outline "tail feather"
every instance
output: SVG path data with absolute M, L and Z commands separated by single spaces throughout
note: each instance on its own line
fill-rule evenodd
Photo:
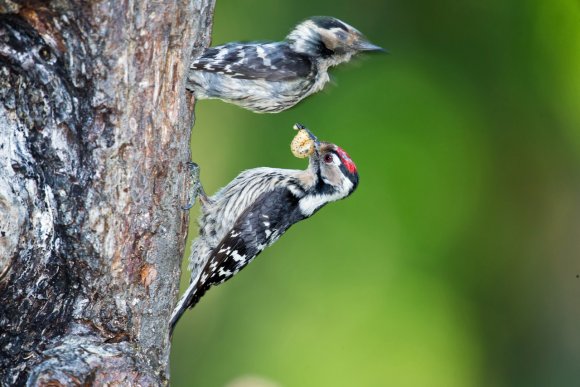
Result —
M 175 307 L 171 316 L 170 323 L 170 338 L 171 338 L 176 325 L 179 320 L 186 310 L 194 307 L 200 299 L 206 292 L 208 288 L 205 283 L 200 282 L 201 273 L 199 273 L 194 280 L 192 279 L 189 286 Z
M 170 321 L 170 337 L 172 337 L 173 332 L 177 323 L 186 310 L 190 308 L 196 304 L 200 297 L 196 297 L 198 286 L 197 288 L 198 282 L 191 282 L 188 288 L 174 309 Z

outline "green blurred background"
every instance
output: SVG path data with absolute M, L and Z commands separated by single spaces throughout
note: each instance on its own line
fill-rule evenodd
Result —
M 291 110 L 275 115 L 257 115 L 220 101 L 201 101 L 196 108 L 197 117 L 192 139 L 192 158 L 201 165 L 204 185 L 211 194 L 244 169 L 262 166 L 304 169 L 306 162 L 293 157 L 288 149 L 294 122 L 304 123 L 320 137 L 344 147 L 357 164 L 362 180 L 354 196 L 329 206 L 293 228 L 238 276 L 207 294 L 195 309 L 185 314 L 174 336 L 171 364 L 173 386 L 580 386 L 580 1 L 538 0 L 344 1 L 218 0 L 215 14 L 213 44 L 239 40 L 279 40 L 299 21 L 310 15 L 333 15 L 360 29 L 372 41 L 390 50 L 391 54 L 367 56 L 333 71 L 335 83 Z M 190 238 L 195 237 L 197 209 L 193 211 Z M 183 290 L 189 278 L 183 273 Z

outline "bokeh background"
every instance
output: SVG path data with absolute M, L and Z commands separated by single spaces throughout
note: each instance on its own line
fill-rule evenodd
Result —
M 390 50 L 390 55 L 371 55 L 333 71 L 335 83 L 290 111 L 274 115 L 257 115 L 219 101 L 199 101 L 192 141 L 192 158 L 202 166 L 202 182 L 211 194 L 244 169 L 260 166 L 304 168 L 307 162 L 294 158 L 288 149 L 294 122 L 304 123 L 322 138 L 342 145 L 356 162 L 362 179 L 359 188 L 351 198 L 328 206 L 311 219 L 297 225 L 234 279 L 210 291 L 195 309 L 185 314 L 174 336 L 171 364 L 173 386 L 580 386 L 580 3 L 576 0 L 438 0 L 316 0 L 217 0 L 213 44 L 239 40 L 279 40 L 299 21 L 310 15 L 334 15 L 363 31 L 371 41 Z M 192 212 L 191 239 L 196 233 L 197 209 Z M 181 279 L 185 290 L 187 273 Z

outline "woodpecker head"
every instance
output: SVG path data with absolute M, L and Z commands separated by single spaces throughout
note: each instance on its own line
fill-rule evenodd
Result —
M 344 150 L 336 145 L 325 142 L 319 142 L 313 137 L 316 142 L 315 151 L 310 155 L 309 166 L 306 179 L 310 188 L 300 200 L 299 205 L 301 212 L 305 217 L 309 217 L 325 205 L 331 202 L 346 198 L 357 188 L 359 179 L 356 167 L 352 160 Z
M 359 183 L 359 178 L 356 166 L 350 157 L 343 149 L 336 145 L 326 142 L 320 142 L 314 134 L 299 123 L 294 126 L 306 131 L 314 144 L 313 149 L 309 157 L 308 178 L 313 184 L 308 198 L 301 205 L 303 212 L 308 216 L 327 203 L 345 198 L 354 192 Z
M 318 58 L 319 63 L 326 65 L 326 67 L 334 66 L 349 61 L 353 55 L 363 51 L 384 51 L 382 48 L 371 43 L 357 30 L 353 27 L 333 17 L 321 16 L 316 16 L 308 19 L 297 25 L 291 33 L 286 38 L 294 50 Z
M 314 170 L 318 172 L 319 186 L 327 193 L 339 195 L 335 200 L 341 199 L 350 195 L 358 187 L 359 178 L 356 166 L 348 154 L 341 148 L 337 145 L 325 142 L 317 143 L 315 152 L 310 157 L 310 164 L 314 166 Z

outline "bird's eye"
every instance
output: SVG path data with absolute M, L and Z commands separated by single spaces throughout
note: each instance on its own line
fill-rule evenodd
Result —
M 348 36 L 347 36 L 346 32 L 342 31 L 338 31 L 337 33 L 336 31 L 336 36 L 339 40 L 344 41 L 346 41 Z
M 333 159 L 334 159 L 332 154 L 330 153 L 328 153 L 324 155 L 324 162 L 328 164 L 332 164 L 333 163 Z

